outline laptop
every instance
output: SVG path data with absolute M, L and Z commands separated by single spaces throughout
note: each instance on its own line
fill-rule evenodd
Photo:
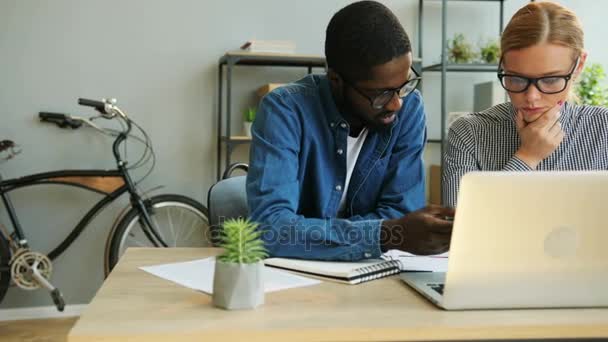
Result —
M 593 307 L 608 306 L 608 172 L 595 171 L 573 172 L 475 172 L 466 174 L 461 180 L 449 254 L 447 273 L 401 273 L 402 280 L 437 305 L 446 310 L 579 307 Z

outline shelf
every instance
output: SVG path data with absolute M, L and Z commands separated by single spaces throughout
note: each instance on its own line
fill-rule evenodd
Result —
M 231 62 L 235 65 L 247 65 L 270 66 L 304 66 L 325 68 L 325 57 L 316 55 L 285 54 L 271 53 L 253 53 L 241 51 L 235 51 L 233 52 L 229 52 L 220 58 L 220 65 L 225 65 Z
M 498 64 L 473 63 L 467 64 L 453 64 L 449 63 L 445 69 L 449 72 L 498 72 Z M 442 64 L 438 63 L 423 67 L 422 71 L 438 72 L 442 72 Z
M 247 136 L 229 136 L 231 137 L 222 136 L 221 138 L 222 142 L 224 142 L 230 144 L 242 144 L 251 142 L 252 138 Z

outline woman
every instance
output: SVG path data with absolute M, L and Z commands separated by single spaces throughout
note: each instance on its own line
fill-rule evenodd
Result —
M 560 170 L 608 170 L 608 109 L 602 107 L 580 106 L 572 102 L 574 81 L 583 69 L 587 56 L 583 44 L 584 39 L 581 24 L 574 13 L 561 5 L 549 2 L 533 2 L 517 11 L 504 30 L 501 40 L 502 56 L 498 73 L 498 77 L 512 102 L 498 105 L 479 113 L 470 114 L 455 121 L 450 128 L 444 158 L 443 185 L 443 200 L 445 205 L 455 207 L 460 179 L 466 172 L 480 170 L 501 171 Z

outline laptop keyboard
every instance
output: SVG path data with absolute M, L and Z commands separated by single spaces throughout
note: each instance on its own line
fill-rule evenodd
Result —
M 426 285 L 430 287 L 433 289 L 433 290 L 442 295 L 443 295 L 444 288 L 444 284 L 442 283 L 430 283 Z

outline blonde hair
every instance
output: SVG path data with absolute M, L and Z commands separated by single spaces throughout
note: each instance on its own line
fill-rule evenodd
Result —
M 584 46 L 584 35 L 582 26 L 576 14 L 564 6 L 551 2 L 532 2 L 523 7 L 515 13 L 507 25 L 501 37 L 501 50 L 503 55 L 510 50 L 526 48 L 537 44 L 546 42 L 564 46 L 573 49 L 575 54 L 579 55 L 583 52 Z
M 526 48 L 538 44 L 545 42 L 571 48 L 573 51 L 573 58 L 582 55 L 584 48 L 584 34 L 582 26 L 578 18 L 574 12 L 567 8 L 559 4 L 551 2 L 531 2 L 517 11 L 513 16 L 505 28 L 501 37 L 501 53 L 503 57 L 508 51 Z M 570 95 L 570 100 L 576 100 L 576 97 L 572 91 Z

